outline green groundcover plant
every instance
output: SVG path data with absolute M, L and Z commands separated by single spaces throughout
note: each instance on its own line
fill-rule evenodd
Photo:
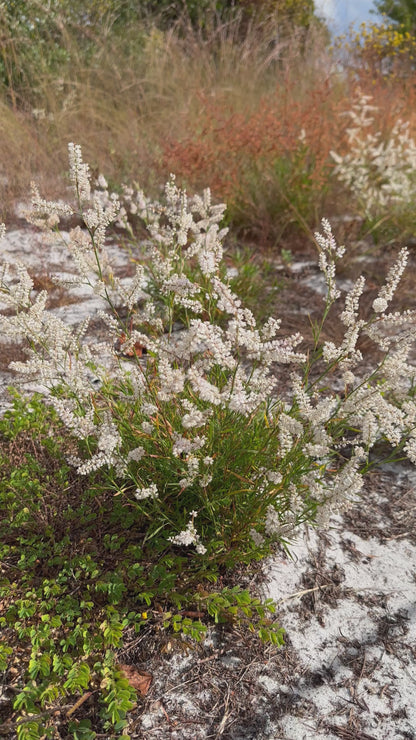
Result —
M 366 283 L 360 276 L 346 295 L 339 315 L 346 331 L 340 345 L 321 340 L 324 323 L 341 299 L 334 270 L 345 249 L 337 245 L 327 220 L 316 237 L 319 263 L 327 287 L 321 321 L 315 325 L 313 346 L 300 352 L 301 335 L 284 335 L 278 319 L 270 317 L 261 326 L 231 288 L 223 262 L 223 205 L 212 204 L 209 190 L 190 199 L 170 178 L 160 202 L 149 200 L 141 190 L 125 187 L 117 197 L 101 175 L 94 185 L 79 146 L 69 144 L 70 175 L 75 204 L 44 201 L 34 187 L 31 221 L 71 253 L 75 276 L 55 279 L 70 290 L 87 286 L 107 307 L 99 313 L 103 341 L 98 341 L 87 320 L 73 329 L 47 309 L 47 292 L 33 292 L 33 281 L 23 264 L 4 265 L 0 278 L 1 301 L 6 310 L 0 321 L 3 335 L 26 340 L 28 359 L 11 363 L 24 382 L 33 381 L 45 392 L 28 401 L 19 397 L 1 425 L 4 463 L 0 489 L 1 505 L 9 520 L 2 555 L 11 565 L 13 576 L 3 579 L 1 624 L 6 635 L 0 650 L 0 670 L 13 670 L 12 645 L 21 645 L 19 689 L 12 708 L 18 739 L 52 737 L 58 718 L 69 737 L 93 738 L 98 727 L 112 737 L 127 737 L 128 716 L 136 694 L 118 665 L 116 653 L 129 633 L 154 626 L 199 639 L 205 635 L 210 618 L 246 625 L 264 640 L 282 644 L 282 629 L 269 618 L 275 608 L 271 601 L 261 602 L 239 587 L 216 588 L 217 579 L 233 566 L 267 556 L 277 543 L 287 547 L 302 522 L 326 523 L 331 512 L 343 509 L 359 497 L 364 475 L 388 442 L 396 458 L 404 455 L 416 463 L 415 370 L 408 359 L 415 340 L 415 311 L 391 312 L 389 308 L 408 258 L 404 248 L 374 301 L 371 316 L 362 318 L 359 302 Z M 107 254 L 109 228 L 127 228 L 133 276 L 118 276 Z M 90 692 L 99 698 L 95 716 L 81 715 L 68 709 Z M 66 233 L 58 231 L 61 218 L 76 219 L 79 224 Z M 369 358 L 359 348 L 363 335 L 374 344 Z M 138 243 L 134 236 L 136 227 L 146 225 L 147 238 Z M 18 466 L 15 462 L 16 449 L 26 450 Z

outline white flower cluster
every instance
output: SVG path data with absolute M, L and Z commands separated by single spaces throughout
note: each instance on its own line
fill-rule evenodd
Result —
M 202 449 L 206 442 L 206 438 L 202 437 L 196 436 L 191 439 L 173 433 L 173 437 L 174 443 L 172 449 L 172 453 L 174 457 L 179 457 L 184 454 L 187 455 L 198 450 Z
M 156 484 L 152 483 L 147 487 L 137 488 L 134 495 L 136 499 L 140 501 L 149 498 L 158 498 L 158 490 Z
M 71 217 L 74 212 L 72 207 L 67 203 L 60 201 L 47 201 L 41 198 L 37 187 L 33 182 L 31 186 L 32 194 L 32 209 L 24 214 L 28 222 L 41 229 L 48 230 L 52 229 L 59 224 L 61 217 Z
M 315 232 L 315 240 L 319 250 L 319 266 L 324 276 L 328 291 L 325 300 L 333 302 L 340 296 L 340 292 L 337 288 L 335 279 L 336 273 L 336 259 L 342 257 L 345 252 L 345 247 L 337 245 L 330 223 L 327 219 L 322 219 L 322 233 Z
M 374 217 L 393 205 L 405 208 L 414 201 L 416 193 L 416 142 L 409 136 L 408 124 L 398 119 L 386 140 L 380 132 L 373 133 L 369 130 L 373 127 L 374 120 L 373 115 L 378 108 L 370 104 L 372 97 L 367 95 L 360 95 L 359 99 L 352 105 L 352 109 L 345 114 L 351 119 L 351 125 L 347 130 L 348 152 L 342 155 L 331 151 L 331 156 L 336 163 L 335 172 L 339 180 L 353 192 L 361 206 L 366 217 Z
M 69 172 L 70 180 L 77 196 L 80 201 L 88 201 L 91 193 L 89 168 L 88 164 L 83 162 L 81 147 L 73 143 L 69 143 L 68 147 L 69 165 Z
M 187 411 L 181 418 L 182 425 L 185 429 L 189 429 L 203 426 L 206 422 L 208 417 L 212 415 L 212 410 L 208 409 L 203 411 L 199 410 L 192 402 L 186 399 L 182 399 L 182 407 Z
M 207 550 L 200 540 L 200 536 L 198 534 L 194 524 L 194 520 L 197 515 L 197 511 L 190 511 L 190 520 L 185 530 L 182 531 L 177 535 L 169 537 L 168 540 L 174 544 L 181 546 L 195 545 L 197 554 L 205 554 Z
M 46 309 L 47 293 L 34 294 L 32 280 L 22 265 L 0 271 L 0 292 L 9 310 L 0 320 L 2 334 L 27 338 L 30 349 L 27 363 L 13 363 L 14 370 L 44 386 L 63 423 L 75 438 L 88 441 L 89 457 L 70 459 L 82 475 L 110 465 L 120 477 L 130 475 L 134 496 L 146 506 L 163 505 L 162 486 L 156 487 L 153 467 L 161 460 L 167 475 L 166 496 L 176 489 L 177 495 L 201 495 L 200 501 L 208 501 L 212 481 L 224 480 L 225 471 L 218 469 L 217 458 L 221 459 L 222 435 L 231 437 L 235 446 L 229 458 L 237 480 L 239 456 L 252 455 L 251 469 L 244 472 L 242 489 L 252 486 L 253 496 L 264 497 L 263 519 L 255 523 L 256 533 L 286 537 L 314 501 L 326 509 L 341 508 L 361 487 L 363 459 L 381 438 L 396 446 L 401 443 L 410 460 L 416 461 L 415 369 L 409 358 L 416 339 L 415 312 L 386 313 L 406 264 L 407 254 L 403 249 L 373 304 L 374 313 L 367 321 L 360 317 L 360 299 L 366 283 L 361 276 L 347 295 L 340 315 L 346 332 L 339 346 L 326 341 L 321 350 L 325 367 L 318 381 L 308 382 L 310 366 L 306 355 L 296 350 L 302 336 L 280 337 L 280 320 L 271 317 L 261 327 L 221 277 L 222 239 L 226 232 L 218 227 L 225 207 L 212 205 L 209 191 L 190 200 L 171 178 L 165 190 L 165 205 L 146 199 L 142 192 L 124 189 L 124 214 L 102 178 L 98 189 L 90 193 L 88 167 L 83 164 L 79 147 L 70 146 L 71 176 L 87 229 L 73 229 L 64 245 L 70 251 L 78 274 L 73 283 L 87 285 L 106 300 L 110 311 L 101 313 L 109 338 L 106 347 L 89 338 L 88 320 L 73 330 Z M 135 258 L 138 265 L 130 283 L 118 281 L 106 253 L 106 232 L 110 222 L 128 222 L 127 216 L 136 215 L 146 222 L 150 237 Z M 320 251 L 319 263 L 327 284 L 325 315 L 340 296 L 336 283 L 336 262 L 345 252 L 337 244 L 326 219 L 315 239 Z M 237 448 L 248 427 L 265 426 L 274 445 L 273 460 L 251 440 L 249 451 Z M 362 355 L 356 345 L 363 334 L 371 338 L 384 357 L 379 365 L 362 368 Z M 291 399 L 284 404 L 279 391 L 279 368 L 284 363 L 303 370 L 292 373 Z M 195 529 L 193 513 L 186 530 L 169 539 L 174 544 L 195 545 L 198 552 L 206 552 Z M 339 367 L 345 384 L 344 395 L 328 390 L 328 373 Z M 58 206 L 43 201 L 44 228 L 51 227 L 46 214 L 58 214 Z M 341 464 L 343 449 L 352 446 L 351 459 Z M 172 330 L 179 310 L 181 331 Z M 36 194 L 35 212 L 39 218 L 40 199 Z M 92 375 L 99 380 L 99 389 L 92 387 Z
M 398 260 L 394 266 L 390 270 L 386 278 L 385 284 L 379 292 L 377 297 L 373 303 L 373 310 L 377 313 L 384 313 L 386 310 L 394 295 L 407 264 L 408 258 L 408 250 L 404 248 L 400 251 Z

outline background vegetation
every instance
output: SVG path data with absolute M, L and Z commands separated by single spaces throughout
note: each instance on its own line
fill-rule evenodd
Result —
M 12 0 L 0 3 L 0 203 L 0 218 L 14 224 L 16 201 L 27 196 L 32 179 L 49 198 L 67 197 L 67 142 L 78 142 L 95 175 L 104 172 L 112 190 L 121 193 L 123 183 L 136 183 L 155 196 L 172 171 L 190 193 L 210 186 L 215 202 L 226 201 L 230 239 L 248 243 L 231 258 L 240 269 L 234 287 L 258 313 L 263 287 L 251 257 L 261 249 L 279 249 L 286 262 L 326 215 L 343 239 L 347 224 L 356 224 L 354 237 L 368 236 L 382 244 L 414 233 L 413 199 L 397 199 L 390 209 L 383 174 L 394 161 L 404 193 L 415 193 L 415 147 L 406 145 L 415 134 L 413 73 L 415 46 L 412 23 L 384 1 L 377 4 L 387 15 L 383 25 L 370 24 L 333 43 L 311 0 L 184 0 L 180 3 L 124 0 L 72 0 Z M 158 550 L 147 543 L 144 528 L 138 542 L 135 510 L 111 490 L 101 472 L 82 480 L 65 461 L 71 445 L 56 415 L 36 397 L 29 404 L 16 397 L 14 410 L 0 420 L 0 559 L 5 569 L 0 582 L 0 670 L 15 693 L 9 703 L 9 716 L 0 718 L 6 737 L 30 740 L 58 737 L 91 740 L 97 736 L 128 738 L 128 715 L 140 691 L 115 656 L 126 638 L 151 630 L 195 638 L 203 637 L 211 620 L 246 628 L 279 646 L 283 633 L 273 616 L 274 607 L 227 581 L 227 567 L 265 555 L 267 547 L 238 548 L 223 560 L 196 561 L 185 548 L 173 556 L 165 542 Z M 368 186 L 387 197 L 387 202 L 374 196 L 375 209 L 369 208 Z M 407 125 L 405 140 L 397 123 L 399 118 Z M 262 417 L 258 426 L 267 437 Z
M 105 171 L 114 184 L 136 180 L 149 192 L 157 193 L 172 171 L 191 192 L 209 184 L 216 199 L 228 202 L 228 219 L 240 236 L 264 244 L 281 244 L 288 234 L 315 228 L 322 214 L 344 214 L 353 204 L 332 174 L 333 162 L 329 152 L 345 149 L 347 120 L 342 114 L 348 110 L 356 89 L 372 95 L 378 109 L 373 126 L 387 136 L 399 114 L 414 129 L 414 91 L 409 73 L 413 68 L 413 37 L 386 22 L 384 30 L 371 24 L 333 49 L 325 26 L 316 16 L 312 0 L 246 0 L 242 2 L 191 0 L 175 3 L 95 1 L 87 4 L 52 0 L 48 3 L 14 1 L 0 3 L 0 142 L 3 153 L 0 175 L 2 218 L 11 217 L 13 200 L 26 195 L 30 181 L 35 178 L 50 195 L 64 194 L 67 141 L 80 142 L 86 159 L 99 171 Z

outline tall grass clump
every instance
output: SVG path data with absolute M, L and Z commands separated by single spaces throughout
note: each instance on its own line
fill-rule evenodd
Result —
M 212 65 L 214 47 L 206 46 L 205 73 L 187 106 L 179 114 L 180 126 L 167 132 L 160 146 L 164 171 L 174 171 L 182 184 L 194 189 L 209 181 L 216 196 L 227 200 L 229 224 L 236 230 L 269 244 L 278 242 L 294 225 L 297 230 L 317 226 L 328 191 L 329 177 L 333 165 L 329 153 L 338 136 L 335 122 L 339 109 L 341 89 L 332 72 L 332 62 L 325 48 L 325 35 L 320 28 L 310 28 L 306 40 L 302 32 L 294 30 L 290 38 L 279 38 L 278 27 L 253 28 L 246 36 L 242 54 L 232 28 L 223 29 L 214 42 L 221 43 L 220 65 Z
M 279 544 L 287 548 L 302 522 L 325 523 L 332 512 L 345 509 L 360 495 L 366 471 L 376 462 L 380 443 L 389 443 L 394 457 L 405 455 L 416 463 L 415 372 L 408 357 L 415 340 L 415 312 L 391 312 L 389 308 L 408 259 L 403 249 L 366 317 L 359 311 L 365 280 L 359 277 L 338 310 L 346 332 L 339 346 L 321 339 L 324 323 L 338 307 L 340 294 L 336 284 L 336 263 L 345 250 L 337 245 L 327 220 L 316 235 L 320 265 L 327 287 L 321 319 L 314 328 L 314 345 L 300 352 L 301 335 L 286 336 L 277 317 L 269 317 L 261 326 L 230 287 L 223 267 L 224 205 L 213 205 L 209 189 L 191 199 L 170 179 L 159 202 L 145 196 L 143 191 L 125 187 L 120 200 L 110 191 L 102 175 L 94 186 L 78 145 L 68 145 L 74 202 L 45 201 L 34 188 L 31 221 L 71 253 L 76 276 L 58 280 L 70 289 L 86 286 L 107 305 L 100 315 L 105 339 L 99 343 L 89 331 L 89 318 L 74 330 L 47 310 L 47 292 L 33 293 L 33 281 L 24 265 L 3 265 L 0 286 L 5 311 L 0 322 L 3 335 L 26 340 L 28 358 L 11 366 L 24 382 L 34 380 L 45 396 L 18 405 L 2 432 L 6 471 L 32 429 L 39 438 L 9 480 L 2 479 L 1 506 L 8 518 L 4 552 L 20 577 L 4 584 L 2 670 L 8 670 L 15 641 L 30 646 L 20 664 L 19 692 L 14 701 L 18 738 L 39 738 L 46 726 L 50 735 L 55 711 L 94 690 L 101 698 L 95 725 L 114 735 L 125 730 L 135 695 L 114 654 L 130 631 L 163 627 L 198 639 L 205 634 L 209 618 L 231 620 L 280 645 L 281 629 L 267 617 L 275 609 L 239 587 L 216 588 L 213 584 L 233 566 L 265 557 Z M 147 226 L 147 240 L 129 245 L 135 270 L 130 278 L 118 278 L 106 254 L 107 230 L 115 222 L 133 232 L 134 219 Z M 59 231 L 60 218 L 76 216 L 80 224 L 65 235 Z M 367 358 L 358 347 L 363 335 L 372 341 L 375 352 Z M 61 721 L 79 738 L 80 726 L 68 713 Z M 85 737 L 93 737 L 90 715 L 81 722 Z
M 27 12 L 38 19 L 29 29 L 19 13 L 9 23 L 9 37 L 4 43 L 4 60 L 13 59 L 12 76 L 3 68 L 4 84 L 0 94 L 8 115 L 2 119 L 0 133 L 4 154 L 0 173 L 4 208 L 11 212 L 14 198 L 24 196 L 33 177 L 57 197 L 66 195 L 61 185 L 67 156 L 62 141 L 79 140 L 94 170 L 106 172 L 112 184 L 135 180 L 154 196 L 172 171 L 180 183 L 194 192 L 210 181 L 214 199 L 228 201 L 228 221 L 242 234 L 274 244 L 291 230 L 317 227 L 328 196 L 329 173 L 333 165 L 328 151 L 339 149 L 339 135 L 334 124 L 343 94 L 328 51 L 325 30 L 315 21 L 293 15 L 293 3 L 279 3 L 278 13 L 273 3 L 249 4 L 206 14 L 202 25 L 186 15 L 177 15 L 174 22 L 167 23 L 166 12 L 174 10 L 174 3 L 156 13 L 150 2 L 140 16 L 127 2 L 116 11 L 110 0 L 98 1 L 87 8 L 89 21 L 80 27 L 81 7 L 55 3 L 44 19 L 35 13 L 35 3 L 29 3 Z
M 375 27 L 365 28 L 331 51 L 327 31 L 310 12 L 310 3 L 291 3 L 208 3 L 140 3 L 95 0 L 89 4 L 52 2 L 47 10 L 32 0 L 0 9 L 4 30 L 0 51 L 0 139 L 3 155 L 0 172 L 3 218 L 11 217 L 15 199 L 24 196 L 33 177 L 57 198 L 66 196 L 62 177 L 66 167 L 65 141 L 79 140 L 94 171 L 104 171 L 116 189 L 125 181 L 136 181 L 155 197 L 171 172 L 175 172 L 180 185 L 195 193 L 210 181 L 214 200 L 228 202 L 227 224 L 248 241 L 269 245 L 282 244 L 286 238 L 318 228 L 321 213 L 339 215 L 354 207 L 365 220 L 359 201 L 351 201 L 332 172 L 336 165 L 330 152 L 344 156 L 348 149 L 348 117 L 339 115 L 349 110 L 358 85 L 378 109 L 372 132 L 380 125 L 380 142 L 387 140 L 398 118 L 409 123 L 409 137 L 414 136 L 414 93 L 409 72 L 413 52 L 409 36 Z M 391 223 L 392 229 L 406 223 L 411 214 L 405 213 Z M 375 215 L 365 229 L 371 229 L 383 215 Z

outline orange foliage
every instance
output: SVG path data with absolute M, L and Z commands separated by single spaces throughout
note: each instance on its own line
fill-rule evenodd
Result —
M 323 184 L 326 178 L 330 150 L 336 147 L 337 131 L 336 115 L 341 106 L 334 100 L 329 83 L 311 91 L 307 98 L 301 101 L 295 101 L 288 91 L 277 86 L 274 95 L 261 96 L 255 111 L 240 112 L 232 109 L 225 93 L 220 97 L 199 94 L 200 107 L 197 117 L 191 115 L 183 124 L 184 136 L 179 139 L 169 138 L 162 145 L 164 169 L 174 172 L 186 182 L 196 187 L 209 183 L 216 196 L 230 201 L 240 190 L 242 176 L 254 166 L 271 164 L 280 158 L 289 158 L 295 155 L 303 141 L 314 164 L 313 176 L 317 187 Z

